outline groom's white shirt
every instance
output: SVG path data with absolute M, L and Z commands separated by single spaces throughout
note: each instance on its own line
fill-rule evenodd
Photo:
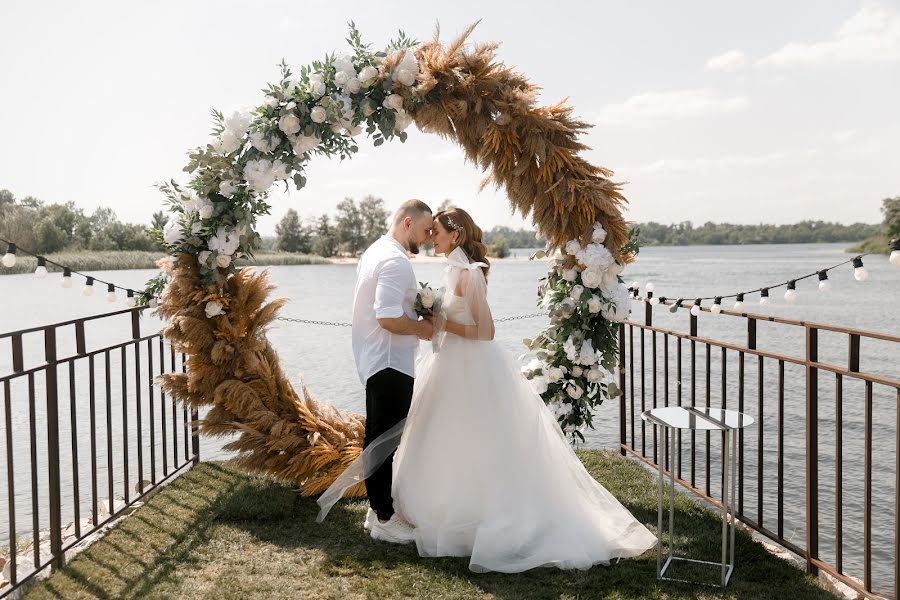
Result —
M 406 250 L 396 239 L 384 235 L 369 247 L 360 258 L 357 268 L 357 279 L 354 297 L 352 328 L 352 346 L 360 380 L 364 385 L 369 378 L 384 369 L 391 368 L 414 377 L 414 365 L 419 341 L 416 335 L 400 335 L 394 334 L 381 327 L 377 318 L 396 318 L 404 315 L 417 321 L 414 305 L 417 289 L 415 275 Z

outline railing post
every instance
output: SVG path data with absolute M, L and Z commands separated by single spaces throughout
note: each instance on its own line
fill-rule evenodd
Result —
M 806 331 L 806 513 L 806 548 L 807 572 L 814 575 L 818 573 L 818 568 L 814 566 L 812 561 L 818 558 L 819 527 L 818 500 L 818 369 L 811 364 L 818 361 L 818 329 L 807 326 Z
M 51 564 L 53 568 L 60 567 L 64 564 L 64 557 L 62 551 L 61 502 L 59 435 L 57 363 L 56 329 L 53 325 L 44 329 L 45 336 L 46 382 L 46 399 L 48 446 L 48 479 Z
M 191 427 L 193 463 L 195 465 L 199 464 L 200 460 L 200 443 L 198 422 L 199 420 L 199 412 L 197 408 L 193 408 L 191 412 L 191 418 L 192 420 Z
M 620 394 L 619 399 L 620 437 L 620 454 L 625 457 L 626 453 L 624 447 L 627 443 L 626 430 L 626 421 L 627 417 L 626 410 L 626 400 L 625 396 L 626 382 L 625 369 L 624 367 L 626 358 L 625 351 L 625 324 L 620 322 L 619 327 L 619 384 Z

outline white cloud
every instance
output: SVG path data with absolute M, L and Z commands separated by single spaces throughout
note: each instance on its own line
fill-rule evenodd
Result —
M 835 132 L 832 136 L 832 141 L 839 143 L 844 143 L 848 141 L 858 133 L 858 129 L 848 129 L 844 130 Z
M 790 42 L 778 50 L 760 60 L 759 64 L 779 66 L 832 64 L 838 63 L 859 62 L 867 63 L 900 61 L 900 13 L 876 3 L 866 3 L 857 13 L 842 25 L 832 39 L 816 42 Z
M 706 69 L 710 70 L 727 71 L 732 71 L 737 70 L 743 67 L 747 64 L 747 60 L 746 56 L 742 51 L 734 49 L 712 57 L 706 63 Z
M 777 163 L 785 160 L 789 155 L 784 152 L 772 152 L 764 155 L 743 155 L 708 158 L 674 159 L 662 159 L 648 163 L 621 167 L 616 171 L 630 177 L 635 174 L 668 173 L 700 173 L 726 169 L 745 168 L 754 168 Z
M 732 113 L 742 111 L 749 107 L 750 101 L 744 96 L 724 96 L 713 90 L 705 89 L 689 89 L 660 92 L 649 92 L 633 96 L 622 103 L 605 105 L 601 110 L 595 122 L 599 125 L 628 125 L 654 124 L 661 120 L 702 116 L 719 113 Z

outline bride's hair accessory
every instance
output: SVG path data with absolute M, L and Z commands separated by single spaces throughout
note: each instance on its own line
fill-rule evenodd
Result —
M 447 214 L 446 218 L 448 225 L 454 229 L 455 230 L 459 232 L 463 230 L 463 227 L 454 222 L 451 217 Z

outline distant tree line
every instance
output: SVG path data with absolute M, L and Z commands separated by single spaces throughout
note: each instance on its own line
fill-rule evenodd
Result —
M 148 234 L 146 225 L 120 222 L 112 209 L 100 207 L 88 216 L 72 202 L 47 204 L 31 196 L 18 199 L 8 190 L 4 189 L 0 191 L 0 236 L 15 242 L 22 247 L 48 254 L 65 250 L 93 250 L 97 251 L 126 250 L 155 251 L 160 249 Z M 161 219 L 164 226 L 165 218 L 161 211 L 154 216 L 154 223 Z
M 866 240 L 850 249 L 851 252 L 865 253 L 869 252 L 878 253 L 889 253 L 889 242 L 894 239 L 900 239 L 900 196 L 883 199 L 881 211 L 883 216 L 883 222 L 877 226 L 877 230 Z
M 326 257 L 341 255 L 356 256 L 372 243 L 387 232 L 390 213 L 386 208 L 382 199 L 370 195 L 365 197 L 358 203 L 352 198 L 346 198 L 337 205 L 336 215 L 321 215 L 308 218 L 304 223 L 296 209 L 289 209 L 276 227 L 276 235 L 271 248 L 278 251 L 314 254 Z

